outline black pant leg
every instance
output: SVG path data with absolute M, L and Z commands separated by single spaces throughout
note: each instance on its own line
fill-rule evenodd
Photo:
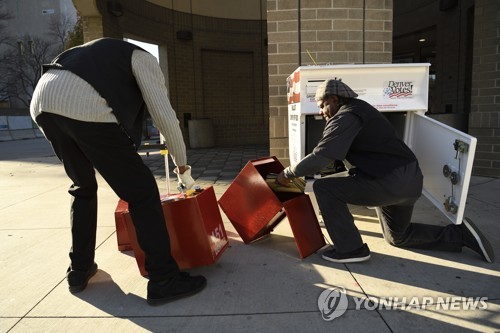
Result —
M 413 205 L 396 205 L 377 208 L 377 212 L 384 232 L 384 237 L 389 244 L 399 247 L 457 252 L 461 252 L 463 244 L 461 227 L 451 224 L 445 226 L 417 223 L 401 223 L 401 221 L 406 221 L 408 217 L 413 209 Z
M 421 182 L 421 173 L 416 163 L 414 163 L 394 171 L 384 182 L 390 185 L 395 179 L 399 179 L 400 186 L 395 188 L 395 194 L 401 193 L 400 200 L 393 200 L 393 203 L 382 205 L 376 209 L 384 234 L 385 240 L 392 245 L 399 247 L 449 251 L 461 251 L 462 247 L 462 233 L 460 227 L 452 224 L 445 226 L 417 223 L 411 223 L 411 220 L 414 204 L 418 198 L 417 194 L 415 190 L 422 187 Z
M 337 174 L 332 177 L 325 178 L 316 180 L 313 184 L 313 188 L 320 211 L 328 233 L 338 252 L 349 252 L 362 246 L 363 242 L 358 229 L 354 223 L 354 219 L 348 207 L 349 198 L 344 197 L 340 192 L 348 187 L 353 186 L 352 176 L 350 176 L 346 173 Z
M 378 180 L 358 174 L 353 175 L 346 172 L 335 174 L 335 175 L 316 180 L 313 185 L 313 189 L 326 227 L 329 234 L 336 247 L 339 252 L 350 252 L 362 246 L 363 242 L 360 234 L 354 222 L 354 218 L 350 212 L 348 205 L 371 206 L 378 206 L 390 202 L 396 199 L 385 189 L 385 184 Z
M 72 243 L 69 255 L 71 260 L 71 267 L 76 270 L 88 270 L 94 262 L 96 241 L 97 217 L 97 183 L 94 168 L 92 164 L 71 137 L 66 134 L 68 128 L 62 123 L 57 122 L 53 115 L 42 113 L 37 119 L 58 158 L 62 161 L 65 171 L 73 183 L 68 191 L 72 195 L 70 216 Z
M 314 181 L 313 188 L 328 232 L 338 250 L 342 252 L 352 251 L 362 245 L 361 237 L 348 208 L 348 204 L 364 206 L 376 206 L 379 218 L 386 241 L 395 246 L 452 251 L 461 251 L 463 235 L 459 226 L 449 225 L 445 227 L 426 224 L 411 223 L 411 220 L 414 204 L 420 195 L 422 187 L 422 176 L 416 162 L 396 170 L 382 178 L 374 179 L 361 174 L 351 175 L 344 173 Z
M 151 280 L 161 280 L 169 277 L 177 273 L 179 269 L 170 252 L 170 241 L 163 214 L 157 185 L 153 175 L 148 167 L 144 164 L 127 135 L 115 123 L 91 123 L 72 120 L 64 117 L 54 116 L 62 125 L 70 128 L 71 138 L 77 143 L 79 148 L 85 155 L 119 197 L 129 203 L 129 209 L 137 234 L 138 241 L 146 256 L 146 268 Z

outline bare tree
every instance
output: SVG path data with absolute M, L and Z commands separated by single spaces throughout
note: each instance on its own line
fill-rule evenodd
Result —
M 7 97 L 12 100 L 19 100 L 24 106 L 29 107 L 33 91 L 41 75 L 41 70 L 42 64 L 50 62 L 52 58 L 56 53 L 50 43 L 36 36 L 25 35 L 22 39 L 16 40 L 10 39 L 9 43 L 10 49 L 4 53 L 0 73 L 0 94 Z
M 59 52 L 63 51 L 68 40 L 70 33 L 75 27 L 75 22 L 72 17 L 66 14 L 59 14 L 53 15 L 50 19 L 48 27 L 50 32 L 48 34 L 53 37 L 58 41 L 59 45 Z
M 12 18 L 4 6 L 6 1 L 0 0 L 0 49 L 5 44 L 6 44 L 9 38 L 5 32 L 5 29 L 7 25 L 8 20 Z M 2 88 L 3 87 L 2 83 L 4 76 L 4 69 L 5 59 L 4 54 L 0 54 L 0 101 L 4 101 L 7 97 Z
M 77 12 L 77 20 L 73 28 L 69 33 L 67 41 L 65 47 L 67 49 L 80 45 L 84 44 L 83 33 L 83 24 L 81 16 Z
M 41 70 L 42 64 L 49 63 L 53 57 L 63 51 L 69 39 L 75 39 L 74 34 L 81 30 L 81 21 L 79 26 L 75 24 L 74 20 L 69 15 L 55 15 L 51 20 L 49 24 L 49 33 L 44 36 L 40 35 L 26 35 L 20 39 L 8 36 L 1 30 L 5 30 L 7 22 L 11 17 L 6 11 L 2 11 L 5 0 L 0 0 L 0 45 L 3 45 L 0 49 L 0 100 L 8 99 L 11 103 L 29 107 L 33 91 L 41 75 Z
M 5 29 L 7 25 L 7 21 L 12 18 L 8 11 L 4 8 L 5 2 L 4 0 L 0 0 L 0 45 L 5 44 L 8 38 L 8 37 L 5 32 Z

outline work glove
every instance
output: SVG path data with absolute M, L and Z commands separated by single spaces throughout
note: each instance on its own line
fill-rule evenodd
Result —
M 174 173 L 177 175 L 178 181 L 178 187 L 181 191 L 182 192 L 184 190 L 191 189 L 195 183 L 195 182 L 191 175 L 191 167 L 188 165 L 186 165 L 186 169 L 184 173 L 180 174 L 177 167 L 174 169 Z

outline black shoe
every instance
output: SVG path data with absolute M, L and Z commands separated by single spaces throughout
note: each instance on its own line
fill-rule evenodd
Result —
M 83 291 L 87 287 L 88 281 L 96 274 L 98 266 L 94 262 L 90 269 L 86 271 L 76 270 L 72 270 L 70 266 L 67 271 L 66 276 L 68 282 L 69 288 L 70 293 L 77 293 Z
M 470 248 L 482 256 L 484 260 L 490 263 L 494 262 L 494 252 L 493 248 L 490 243 L 474 223 L 468 218 L 464 218 L 462 223 L 463 227 L 463 233 L 464 245 Z
M 338 263 L 351 263 L 367 261 L 370 257 L 370 251 L 367 244 L 363 244 L 363 246 L 356 250 L 349 252 L 344 253 L 338 252 L 336 248 L 331 249 L 327 250 L 322 253 L 322 258 L 328 261 Z
M 170 302 L 182 298 L 196 294 L 205 288 L 207 281 L 205 277 L 201 276 L 191 276 L 185 272 L 180 272 L 179 274 L 167 280 L 160 282 L 154 282 L 150 280 L 148 283 L 148 289 L 147 302 L 151 305 L 158 305 Z

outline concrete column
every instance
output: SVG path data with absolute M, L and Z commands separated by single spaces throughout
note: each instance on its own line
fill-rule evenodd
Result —
M 73 0 L 73 4 L 81 16 L 83 23 L 83 27 L 84 43 L 98 38 L 104 37 L 103 28 L 102 17 L 99 11 L 95 0 Z
M 83 28 L 84 42 L 88 42 L 92 40 L 104 37 L 103 30 L 102 17 L 100 16 L 85 16 L 83 17 L 82 18 L 83 24 Z

